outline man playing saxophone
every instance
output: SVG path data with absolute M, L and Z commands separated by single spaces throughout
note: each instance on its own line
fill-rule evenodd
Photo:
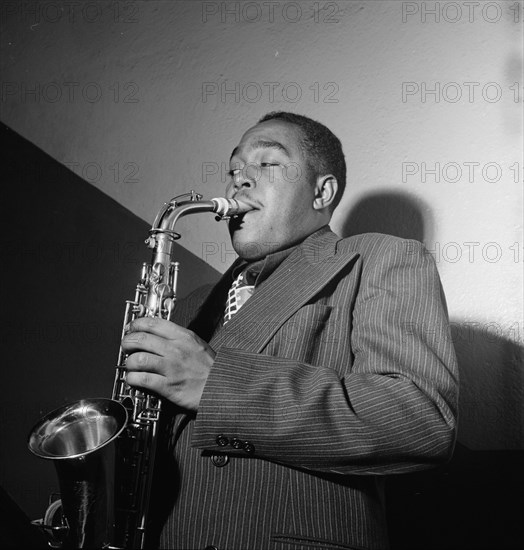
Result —
M 157 452 L 163 454 L 154 504 L 163 512 L 160 541 L 161 548 L 238 550 L 257 549 L 302 550 L 314 548 L 347 549 L 386 549 L 388 545 L 383 494 L 383 475 L 410 472 L 436 465 L 450 458 L 455 439 L 458 377 L 443 294 L 433 260 L 420 243 L 380 234 L 363 234 L 341 239 L 328 226 L 345 187 L 346 167 L 340 142 L 324 125 L 300 115 L 280 112 L 267 115 L 243 135 L 230 160 L 231 173 L 225 197 L 237 199 L 245 212 L 229 221 L 229 233 L 238 258 L 215 286 L 199 289 L 176 305 L 175 322 L 145 317 L 132 321 L 121 343 L 127 355 L 127 384 L 157 394 L 174 406 L 169 442 Z

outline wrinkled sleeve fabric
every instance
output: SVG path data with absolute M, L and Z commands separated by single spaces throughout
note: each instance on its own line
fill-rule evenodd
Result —
M 244 448 L 219 447 L 219 434 L 249 444 L 249 458 L 258 458 L 321 473 L 348 474 L 384 474 L 408 472 L 432 466 L 449 458 L 454 445 L 457 413 L 458 374 L 443 293 L 434 260 L 417 241 L 396 240 L 381 254 L 377 254 L 361 266 L 358 295 L 352 304 L 336 304 L 337 308 L 351 308 L 343 338 L 339 338 L 336 345 L 349 347 L 352 360 L 347 365 L 309 364 L 286 357 L 281 357 L 231 348 L 220 348 L 205 387 L 193 430 L 192 447 L 214 452 L 221 451 L 248 457 Z M 335 345 L 331 342 L 318 342 L 318 346 Z

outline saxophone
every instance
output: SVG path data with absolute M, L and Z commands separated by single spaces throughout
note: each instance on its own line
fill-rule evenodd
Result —
M 54 548 L 76 548 L 141 549 L 146 546 L 149 523 L 148 513 L 162 401 L 155 395 L 132 388 L 126 384 L 126 355 L 120 346 L 112 394 L 112 398 L 83 399 L 55 410 L 40 419 L 30 432 L 28 444 L 30 451 L 39 457 L 54 460 L 60 487 L 60 499 L 51 503 L 43 519 L 35 522 L 46 532 L 50 546 Z M 173 228 L 180 217 L 201 212 L 215 212 L 217 220 L 226 219 L 249 210 L 249 206 L 233 199 L 217 198 L 202 202 L 202 195 L 192 192 L 178 196 L 163 205 L 156 217 L 145 244 L 153 251 L 151 264 L 144 263 L 139 283 L 136 287 L 134 299 L 126 302 L 122 334 L 133 319 L 146 316 L 171 319 L 174 310 L 179 264 L 172 260 L 174 242 L 181 237 Z

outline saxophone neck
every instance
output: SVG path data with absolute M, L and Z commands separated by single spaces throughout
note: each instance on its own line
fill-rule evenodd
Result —
M 169 233 L 174 239 L 178 239 L 180 235 L 174 232 L 174 228 L 179 218 L 189 214 L 205 212 L 212 212 L 217 213 L 217 220 L 226 220 L 235 215 L 248 211 L 251 207 L 234 199 L 227 199 L 222 197 L 210 199 L 209 201 L 203 201 L 200 194 L 192 192 L 177 196 L 172 199 L 164 205 L 157 215 L 153 224 L 151 231 L 152 233 L 163 232 Z
M 151 232 L 164 231 L 172 231 L 178 219 L 192 211 L 200 211 L 205 210 L 210 207 L 209 201 L 202 201 L 202 195 L 192 191 L 189 193 L 176 196 L 164 204 L 157 214 L 153 223 Z

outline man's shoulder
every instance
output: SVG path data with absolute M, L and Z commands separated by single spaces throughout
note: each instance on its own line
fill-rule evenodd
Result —
M 382 256 L 390 250 L 394 250 L 398 253 L 412 254 L 424 251 L 424 245 L 420 241 L 413 239 L 407 239 L 392 235 L 380 233 L 363 233 L 343 238 L 338 242 L 337 249 L 338 253 L 352 254 L 357 253 L 364 257 Z

